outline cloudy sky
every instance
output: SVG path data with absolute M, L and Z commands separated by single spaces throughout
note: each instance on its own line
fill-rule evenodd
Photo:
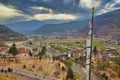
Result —
M 6 23 L 18 21 L 31 20 L 35 19 L 38 20 L 47 20 L 51 19 L 66 20 L 71 20 L 79 18 L 82 18 L 86 16 L 90 16 L 91 13 L 90 12 L 91 7 L 94 6 L 95 8 L 95 14 L 100 15 L 107 12 L 115 10 L 120 8 L 120 0 L 0 0 L 0 23 Z

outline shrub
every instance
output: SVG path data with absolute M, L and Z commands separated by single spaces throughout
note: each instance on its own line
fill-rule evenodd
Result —
M 62 71 L 65 71 L 65 67 L 63 65 L 62 67 Z
M 35 68 L 35 65 L 32 65 L 32 68 Z
M 23 65 L 23 69 L 27 68 L 26 67 L 26 65 Z
M 67 65 L 72 66 L 73 62 L 72 60 L 64 60 L 64 61 Z
M 103 72 L 102 77 L 106 80 L 108 80 L 108 77 L 105 72 L 104 74 Z
M 110 66 L 109 62 L 107 61 L 105 62 L 103 62 L 98 65 L 99 68 L 101 69 L 105 69 L 105 68 Z
M 66 79 L 67 80 L 72 79 L 70 80 L 74 80 L 74 76 L 73 72 L 71 68 L 69 68 L 68 73 Z

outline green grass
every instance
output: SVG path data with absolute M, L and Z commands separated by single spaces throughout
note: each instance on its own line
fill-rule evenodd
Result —
M 101 50 L 105 50 L 106 48 L 106 44 L 102 42 L 93 42 L 93 48 L 95 46 L 99 49 Z
M 94 42 L 93 40 L 93 47 L 96 46 L 97 48 L 98 49 L 99 49 L 103 51 L 107 50 L 106 49 L 106 46 L 115 47 L 119 52 L 120 48 L 120 45 L 112 44 L 107 44 L 103 42 Z
M 63 43 L 64 46 L 73 46 L 73 44 L 71 43 Z
M 64 60 L 64 62 L 68 64 L 70 66 L 74 65 L 73 64 L 73 61 L 71 60 Z
M 78 79 L 76 80 L 80 80 L 80 76 L 79 75 L 74 73 L 74 76 L 75 80 Z

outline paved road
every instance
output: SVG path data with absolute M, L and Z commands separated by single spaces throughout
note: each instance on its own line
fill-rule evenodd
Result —
M 73 62 L 72 69 L 72 70 L 80 76 L 80 80 L 86 80 L 85 69 L 79 65 Z
M 84 67 L 77 63 L 73 62 L 72 69 L 73 71 L 77 73 L 80 77 L 81 79 L 79 80 L 86 80 L 86 71 L 85 67 Z M 105 80 L 99 76 L 99 75 L 92 72 L 91 79 L 92 80 Z

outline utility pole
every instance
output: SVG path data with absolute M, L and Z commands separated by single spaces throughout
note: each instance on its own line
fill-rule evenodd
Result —
M 92 60 L 92 49 L 93 35 L 93 29 L 94 15 L 94 6 L 91 11 L 92 11 L 92 18 L 89 25 L 89 31 L 87 39 L 87 46 L 86 44 L 87 50 L 86 63 L 86 67 L 87 75 L 85 76 L 87 76 L 86 80 L 91 80 L 91 68 L 92 64 L 91 66 Z

